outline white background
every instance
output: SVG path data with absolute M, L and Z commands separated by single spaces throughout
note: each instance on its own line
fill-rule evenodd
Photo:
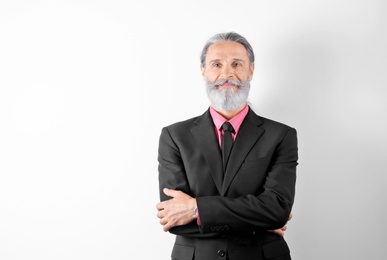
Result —
M 253 108 L 258 114 L 291 125 L 299 131 L 299 162 L 296 201 L 286 237 L 295 260 L 358 259 L 387 259 L 386 243 L 387 195 L 386 187 L 387 105 L 387 2 L 382 0 L 270 1 L 221 0 L 213 1 L 127 1 L 123 0 L 35 1 L 10 1 L 0 0 L 0 259 L 78 260 L 169 259 L 174 237 L 162 231 L 157 219 L 155 205 L 158 201 L 157 158 L 158 139 L 162 126 L 202 114 L 208 105 L 199 69 L 199 55 L 204 42 L 215 33 L 235 30 L 250 41 L 256 53 L 256 69 L 250 99 Z

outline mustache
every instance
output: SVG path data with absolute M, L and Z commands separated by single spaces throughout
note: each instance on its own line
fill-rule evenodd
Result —
M 209 85 L 215 88 L 217 88 L 221 85 L 228 83 L 228 84 L 232 84 L 238 87 L 238 88 L 245 87 L 249 84 L 249 80 L 245 81 L 247 82 L 238 81 L 240 80 L 228 79 L 221 79 L 213 82 L 208 82 Z

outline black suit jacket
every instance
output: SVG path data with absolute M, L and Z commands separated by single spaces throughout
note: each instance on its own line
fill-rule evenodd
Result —
M 177 235 L 171 259 L 193 260 L 232 259 L 244 260 L 253 259 L 290 259 L 289 249 L 283 237 L 267 231 L 280 228 L 286 224 L 293 205 L 295 193 L 296 169 L 298 157 L 296 130 L 283 124 L 258 116 L 250 109 L 241 126 L 231 152 L 227 170 L 223 174 L 221 152 L 216 136 L 212 119 L 208 109 L 203 115 L 162 128 L 160 137 L 158 161 L 159 161 L 159 174 L 160 196 L 162 201 L 169 199 L 162 191 L 164 187 L 183 191 L 196 199 L 201 222 L 199 227 L 195 221 L 189 224 L 172 228 L 170 232 Z

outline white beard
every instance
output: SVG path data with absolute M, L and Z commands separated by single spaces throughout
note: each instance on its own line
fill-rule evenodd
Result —
M 207 95 L 213 108 L 220 111 L 233 111 L 241 108 L 245 104 L 247 103 L 247 99 L 249 94 L 250 86 L 250 80 L 244 81 L 246 82 L 242 82 L 235 80 L 219 80 L 212 83 L 206 78 L 206 87 Z M 218 86 L 223 84 L 227 82 L 236 85 L 237 87 L 236 89 L 231 87 L 224 88 L 219 90 Z

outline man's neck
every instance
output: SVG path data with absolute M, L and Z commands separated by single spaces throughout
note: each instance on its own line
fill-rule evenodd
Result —
M 215 109 L 218 113 L 228 120 L 232 119 L 234 117 L 244 109 L 246 105 L 246 103 L 243 105 L 238 109 L 230 111 L 217 110 Z

